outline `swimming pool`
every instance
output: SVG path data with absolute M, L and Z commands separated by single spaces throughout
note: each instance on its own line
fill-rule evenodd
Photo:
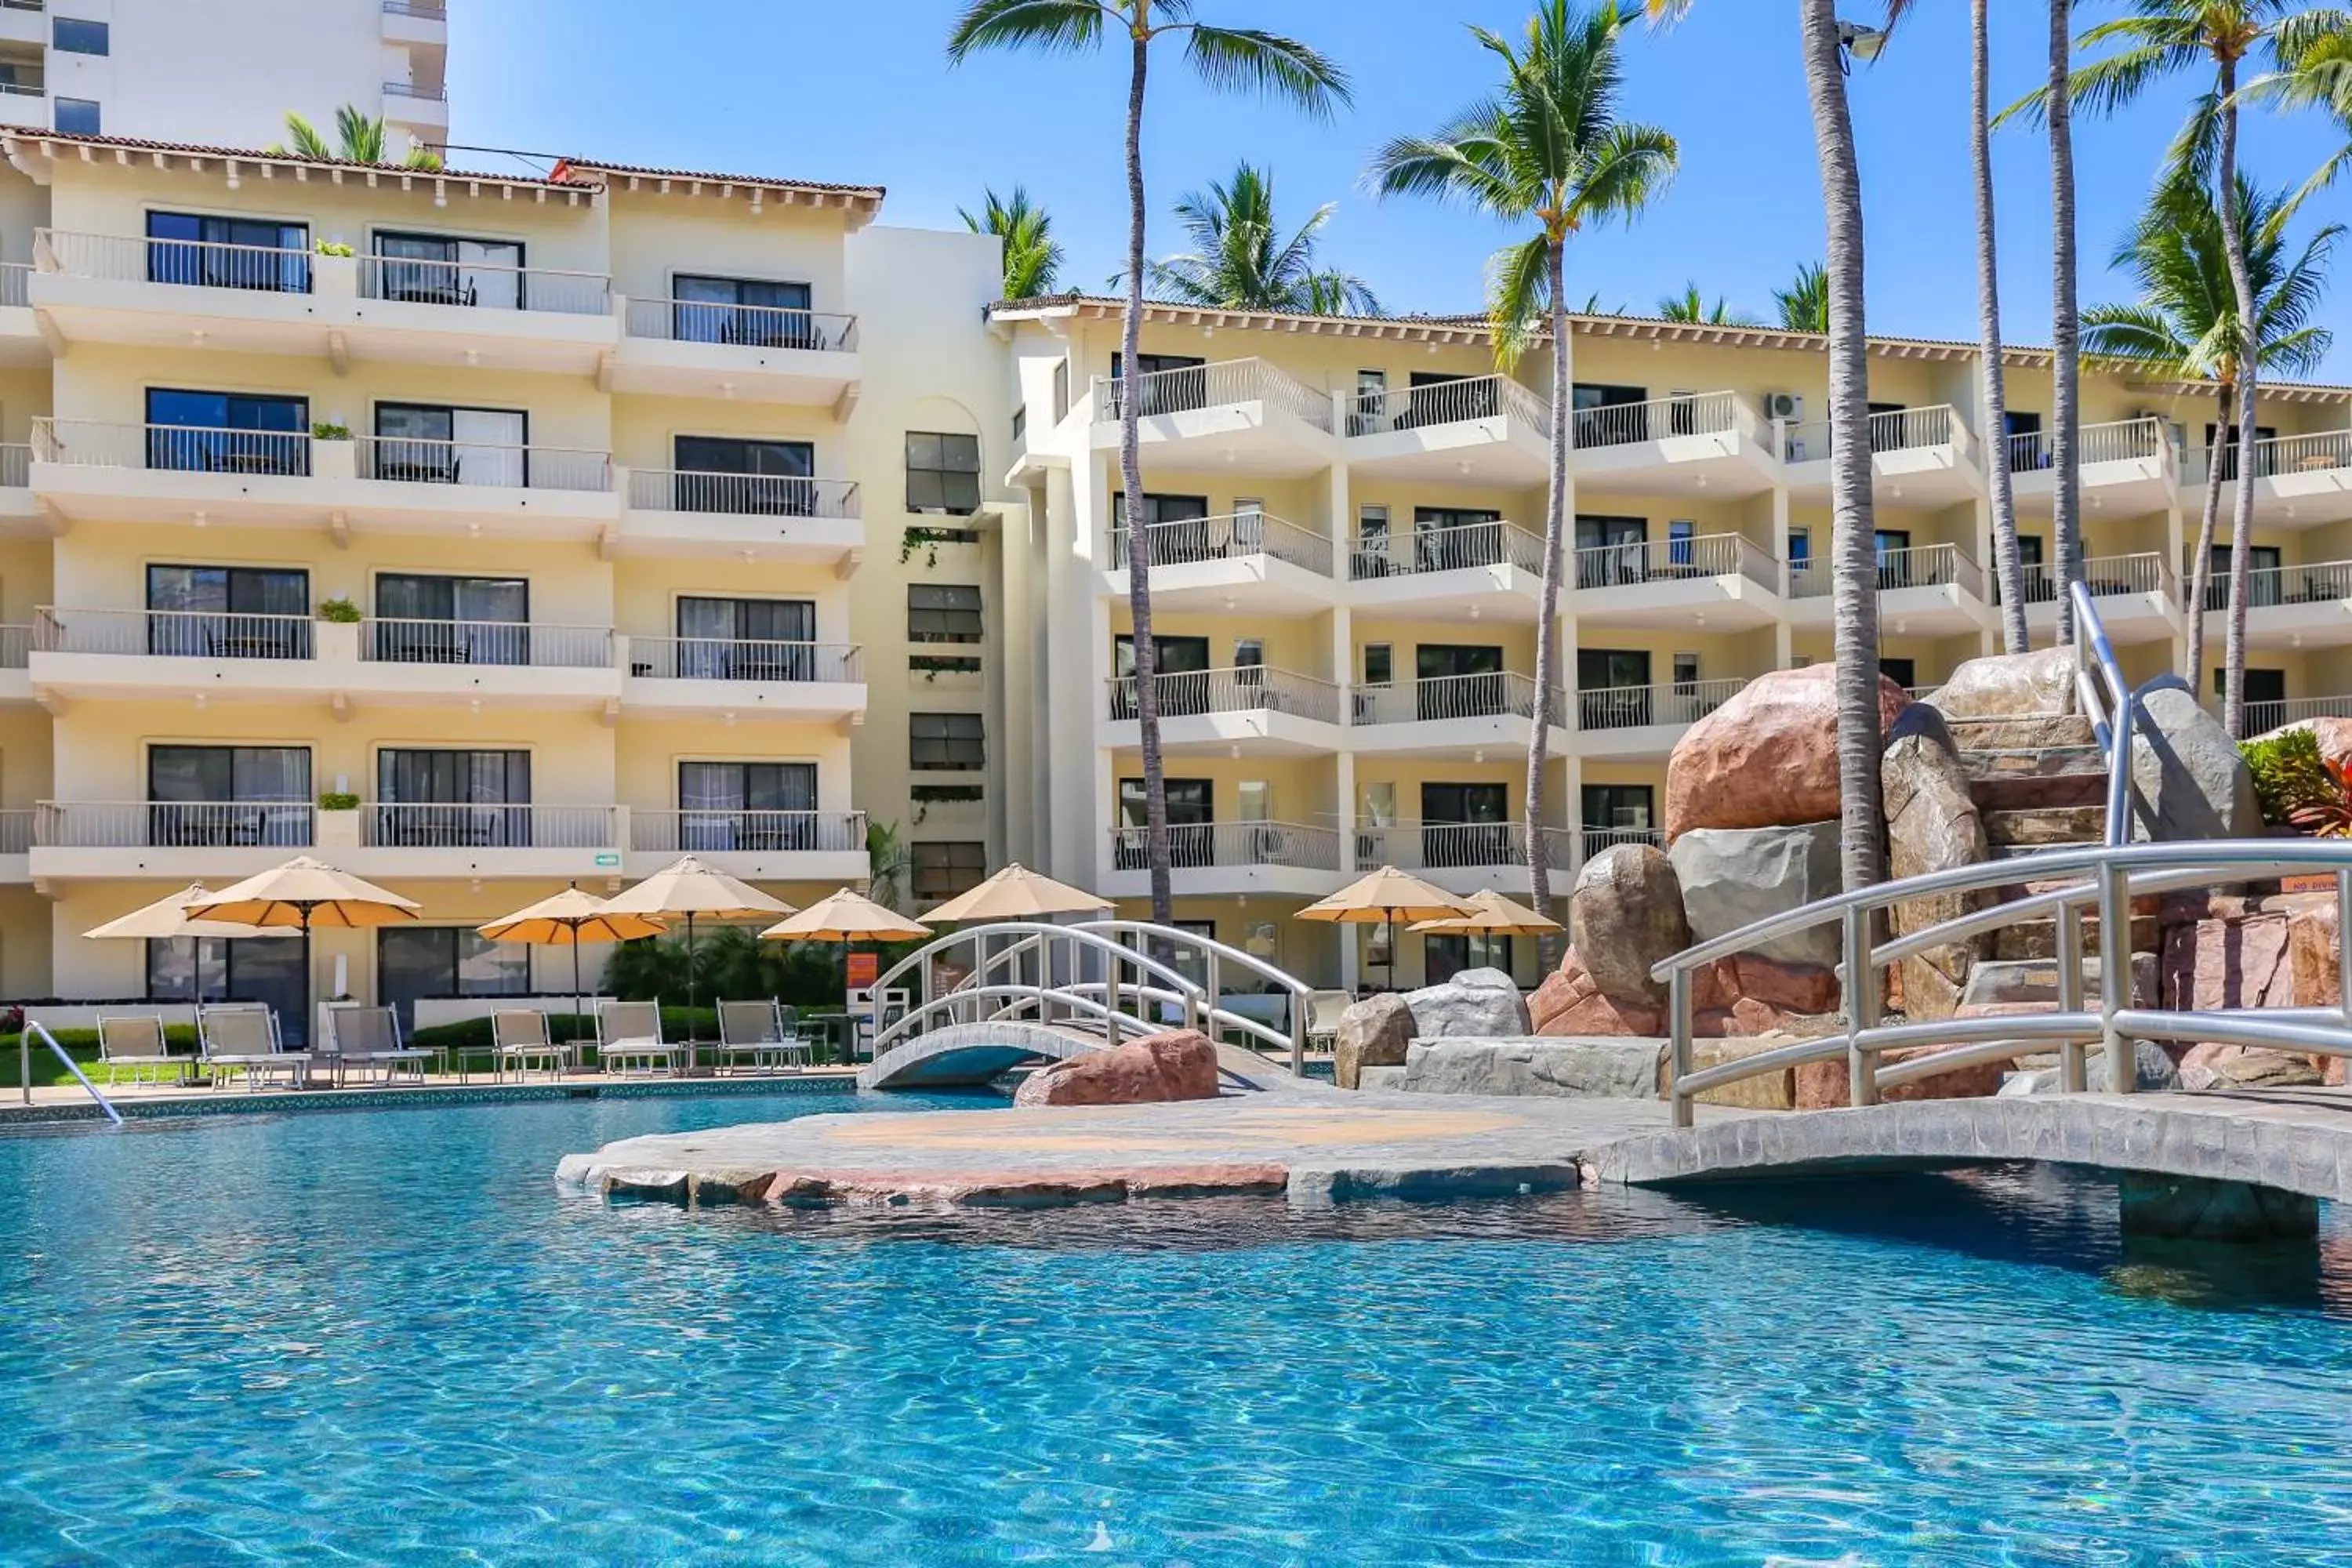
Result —
M 11 1458 L 0 1475 L 0 1563 L 248 1562 L 478 1563 L 1303 1564 L 2317 1561 L 2352 1547 L 2352 1232 L 2331 1214 L 2321 1269 L 2264 1278 L 2247 1300 L 2216 1305 L 2197 1254 L 2124 1257 L 2099 1191 L 2046 1171 L 1783 1189 L 1718 1207 L 1622 1193 L 1428 1207 L 1365 1204 L 1314 1215 L 1249 1200 L 940 1217 L 699 1212 L 562 1195 L 546 1178 L 560 1153 L 639 1133 L 848 1108 L 782 1100 L 609 1101 L 201 1121 L 123 1134 L 0 1138 L 0 1409 Z

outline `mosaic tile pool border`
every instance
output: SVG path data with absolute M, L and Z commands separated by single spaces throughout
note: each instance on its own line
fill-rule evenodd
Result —
M 308 1113 L 389 1109 L 436 1109 L 452 1106 L 594 1100 L 837 1094 L 856 1092 L 855 1077 L 845 1075 L 800 1078 L 619 1081 L 609 1083 L 490 1084 L 385 1090 L 358 1089 L 267 1092 L 223 1090 L 215 1095 L 163 1100 L 118 1100 L 115 1105 L 125 1120 L 164 1120 L 219 1115 Z M 0 1127 L 104 1121 L 103 1112 L 88 1101 L 0 1106 Z

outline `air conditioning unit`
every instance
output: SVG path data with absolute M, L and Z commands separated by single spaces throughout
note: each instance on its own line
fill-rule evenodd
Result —
M 1803 416 L 1803 399 L 1801 395 L 1790 393 L 1769 393 L 1764 398 L 1764 413 L 1768 418 L 1800 422 Z

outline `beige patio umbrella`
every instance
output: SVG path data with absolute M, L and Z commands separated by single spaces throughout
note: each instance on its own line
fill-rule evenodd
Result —
M 1509 899 L 1491 889 L 1473 894 L 1465 901 L 1475 912 L 1420 921 L 1409 928 L 1412 932 L 1496 936 L 1537 936 L 1562 930 L 1560 923 Z
M 566 889 L 507 916 L 477 928 L 478 934 L 488 940 L 538 945 L 570 946 L 573 951 L 575 1021 L 580 1015 L 583 992 L 579 948 L 583 943 L 620 942 L 660 934 L 667 929 L 661 921 L 647 916 L 612 910 L 604 902 L 578 889 L 575 882 Z
M 185 905 L 191 916 L 277 929 L 299 928 L 303 939 L 303 1037 L 307 1038 L 312 1002 L 312 931 L 319 926 L 341 929 L 372 928 L 416 919 L 419 904 L 310 857 L 301 856 Z
M 931 923 L 1031 920 L 1059 913 L 1097 912 L 1111 909 L 1111 901 L 1036 873 L 1016 863 L 1011 863 L 973 889 L 926 912 L 922 918 Z
M 1339 923 L 1389 924 L 1392 929 L 1402 921 L 1442 920 L 1465 916 L 1475 912 L 1468 902 L 1391 866 L 1385 866 L 1297 912 L 1299 919 Z M 1391 941 L 1387 966 L 1389 985 L 1393 989 L 1395 945 Z
M 932 934 L 930 929 L 845 887 L 814 905 L 761 932 L 762 938 L 789 941 L 822 941 L 840 943 L 845 973 L 847 955 L 856 943 L 864 941 L 885 942 L 921 938 Z M 855 1058 L 855 1030 L 844 1059 Z
M 743 921 L 794 913 L 793 907 L 688 855 L 604 902 L 607 913 L 683 917 L 686 924 L 689 1010 L 696 1005 L 696 921 L 698 916 L 725 921 Z
M 82 933 L 87 940 L 142 939 L 159 940 L 198 939 L 197 969 L 194 975 L 195 999 L 200 1004 L 205 995 L 201 963 L 201 939 L 235 939 L 274 934 L 262 926 L 194 918 L 188 912 L 188 904 L 213 897 L 200 883 L 189 887 Z

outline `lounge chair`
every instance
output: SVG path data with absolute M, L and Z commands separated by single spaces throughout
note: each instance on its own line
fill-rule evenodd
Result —
M 1309 1019 L 1307 1034 L 1307 1048 L 1311 1051 L 1335 1051 L 1339 1017 L 1353 999 L 1348 992 L 1337 990 L 1319 990 L 1311 993 L 1308 997 Z
M 277 1016 L 267 1006 L 247 1004 L 199 1006 L 197 1016 L 200 1053 L 216 1089 L 242 1072 L 251 1091 L 259 1089 L 272 1074 L 284 1072 L 289 1088 L 301 1088 L 307 1082 L 312 1060 L 311 1053 L 283 1050 Z
M 396 1010 L 387 1006 L 330 1009 L 326 1057 L 331 1063 L 334 1082 L 340 1087 L 351 1067 L 383 1069 L 387 1085 L 403 1068 L 412 1070 L 418 1084 L 425 1080 L 425 1064 L 434 1053 L 401 1045 Z
M 682 1058 L 691 1047 L 667 1044 L 662 1039 L 659 1006 L 656 1002 L 600 1000 L 597 1011 L 599 1060 L 604 1071 L 616 1074 L 625 1073 L 632 1063 L 641 1063 L 645 1071 L 678 1073 Z
M 162 1017 L 151 1014 L 99 1017 L 100 1065 L 105 1069 L 110 1086 L 118 1081 L 121 1071 L 129 1068 L 133 1084 L 142 1080 L 142 1075 L 152 1071 L 155 1081 L 163 1082 L 165 1071 L 184 1081 L 191 1058 L 169 1054 Z
M 533 1009 L 508 1009 L 492 1013 L 493 1052 L 498 1076 L 502 1079 L 510 1065 L 520 1078 L 526 1079 L 534 1063 L 544 1065 L 551 1078 L 559 1078 L 570 1062 L 570 1048 L 554 1043 L 545 1013 Z
M 719 1001 L 717 1007 L 720 1039 L 718 1053 L 719 1071 L 747 1066 L 753 1072 L 775 1072 L 795 1062 L 805 1066 L 810 1047 L 785 1016 L 786 1010 L 773 1000 Z

